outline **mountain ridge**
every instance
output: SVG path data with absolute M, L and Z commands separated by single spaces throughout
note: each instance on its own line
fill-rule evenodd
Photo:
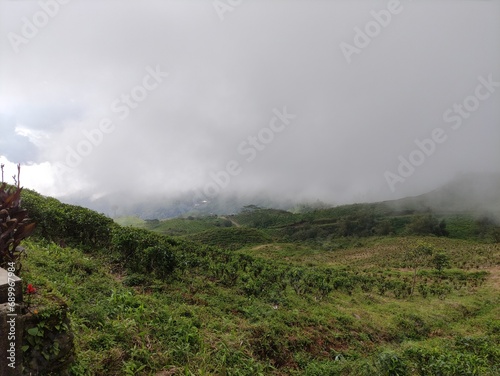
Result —
M 308 202 L 293 202 L 289 200 L 281 200 L 263 195 L 221 195 L 211 200 L 196 201 L 194 193 L 190 192 L 173 196 L 161 195 L 131 202 L 124 192 L 111 195 L 103 196 L 95 201 L 83 196 L 70 196 L 58 198 L 64 202 L 79 205 L 105 214 L 111 217 L 135 216 L 142 219 L 165 219 L 193 215 L 208 215 L 212 214 L 225 215 L 238 212 L 244 206 L 253 204 L 258 206 L 293 211 L 300 210 L 300 207 L 318 208 L 323 207 L 332 207 L 357 204 L 353 202 L 349 204 L 335 205 L 312 200 Z M 500 174 L 476 173 L 458 175 L 452 180 L 433 190 L 416 196 L 412 196 L 394 200 L 367 202 L 363 204 L 385 204 L 396 210 L 411 210 L 422 211 L 431 210 L 439 214 L 468 213 L 478 216 L 486 215 L 495 217 L 500 220 Z

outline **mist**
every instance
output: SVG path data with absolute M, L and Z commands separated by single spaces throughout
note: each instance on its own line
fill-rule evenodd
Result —
M 192 205 L 223 200 L 245 203 L 256 199 L 278 205 L 320 201 L 333 205 L 355 202 L 392 200 L 430 192 L 467 173 L 494 175 L 500 173 L 500 2 L 488 1 L 277 1 L 163 1 L 96 2 L 49 0 L 43 2 L 0 2 L 0 161 L 6 165 L 6 180 L 14 174 L 16 162 L 23 164 L 22 185 L 45 194 L 99 208 L 100 202 L 115 207 L 179 200 L 191 201 Z

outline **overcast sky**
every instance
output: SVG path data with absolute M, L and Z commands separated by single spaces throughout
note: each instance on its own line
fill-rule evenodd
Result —
M 83 1 L 43 0 L 39 1 L 0 1 L 0 160 L 6 164 L 6 180 L 12 180 L 15 162 L 23 164 L 22 185 L 53 195 L 81 194 L 96 197 L 120 191 L 177 193 L 195 189 L 208 196 L 223 192 L 266 192 L 289 198 L 345 202 L 393 199 L 434 189 L 463 171 L 500 171 L 500 1 L 314 1 L 202 0 L 180 1 Z

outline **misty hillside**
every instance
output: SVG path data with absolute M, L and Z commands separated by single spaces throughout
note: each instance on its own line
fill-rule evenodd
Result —
M 306 203 L 294 202 L 290 200 L 283 200 L 263 194 L 259 195 L 220 195 L 210 200 L 197 200 L 190 194 L 178 195 L 174 197 L 162 196 L 152 196 L 137 202 L 128 202 L 125 195 L 115 194 L 111 196 L 105 196 L 93 201 L 83 198 L 67 197 L 66 201 L 87 207 L 115 218 L 129 216 L 133 216 L 144 219 L 162 219 L 193 215 L 197 216 L 214 214 L 223 215 L 238 213 L 242 207 L 252 204 L 260 207 L 280 209 L 295 212 L 302 211 L 306 208 L 325 208 L 333 206 L 319 201 Z M 391 201 L 380 202 L 393 210 L 400 211 L 406 210 L 421 211 L 430 210 L 438 214 L 448 215 L 466 213 L 476 216 L 488 215 L 500 218 L 500 174 L 469 174 L 460 176 L 446 184 L 422 195 Z
M 434 212 L 442 214 L 467 213 L 471 213 L 477 215 L 493 215 L 497 218 L 500 218 L 500 174 L 464 174 L 447 184 L 437 189 L 425 194 L 421 195 L 388 202 L 390 206 L 400 209 L 419 210 L 423 210 L 430 209 Z
M 195 192 L 181 193 L 174 195 L 158 194 L 143 196 L 139 199 L 130 200 L 125 190 L 93 199 L 83 195 L 70 195 L 60 198 L 63 202 L 82 206 L 105 214 L 114 218 L 132 216 L 144 219 L 163 219 L 194 215 L 224 215 L 237 213 L 243 207 L 247 205 L 256 205 L 260 207 L 280 209 L 295 212 L 308 208 L 320 208 L 335 207 L 335 204 L 313 200 L 305 202 L 288 199 L 284 199 L 264 193 L 256 194 L 243 193 L 237 194 L 223 192 L 214 198 L 200 199 Z M 394 210 L 431 211 L 438 214 L 446 215 L 467 213 L 476 216 L 488 216 L 500 219 L 500 174 L 471 173 L 460 175 L 442 186 L 421 195 L 394 200 L 379 202 Z

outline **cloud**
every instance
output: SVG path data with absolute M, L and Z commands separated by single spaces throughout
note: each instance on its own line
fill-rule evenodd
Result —
M 369 11 L 387 9 L 387 2 L 263 1 L 246 2 L 220 19 L 210 1 L 95 2 L 71 1 L 16 54 L 6 37 L 1 40 L 0 87 L 0 110 L 16 121 L 2 119 L 1 153 L 11 160 L 46 162 L 53 167 L 67 164 L 68 155 L 89 140 L 85 135 L 97 130 L 104 118 L 112 121 L 113 131 L 104 135 L 72 169 L 57 173 L 53 184 L 77 190 L 91 189 L 88 195 L 127 189 L 131 192 L 183 192 L 203 188 L 213 180 L 213 174 L 225 169 L 228 161 L 237 160 L 243 172 L 233 177 L 224 192 L 266 192 L 281 197 L 304 197 L 339 202 L 395 198 L 432 190 L 461 171 L 498 170 L 500 130 L 500 90 L 484 102 L 444 144 L 393 193 L 384 178 L 384 171 L 397 171 L 399 155 L 406 156 L 414 149 L 415 139 L 426 138 L 434 128 L 450 126 L 443 121 L 444 110 L 464 100 L 474 90 L 478 76 L 492 75 L 499 82 L 500 3 L 492 2 L 402 2 L 403 11 L 392 17 L 391 21 L 348 65 L 339 44 L 353 42 L 356 27 L 362 29 L 374 18 Z M 285 106 L 298 117 L 261 150 L 250 163 L 237 147 L 269 125 L 274 111 Z M 122 119 L 111 105 L 118 99 L 138 93 L 149 68 L 158 66 L 169 75 Z M 0 35 L 21 31 L 22 17 L 32 17 L 39 6 L 5 2 L 0 4 Z M 26 136 L 45 135 L 36 146 Z M 15 128 L 29 129 L 20 135 Z
M 17 125 L 15 119 L 0 113 L 0 133 L 2 137 L 0 140 L 0 155 L 3 155 L 19 163 L 28 163 L 37 159 L 37 147 L 31 142 L 29 137 L 21 132 L 16 132 L 16 127 Z

